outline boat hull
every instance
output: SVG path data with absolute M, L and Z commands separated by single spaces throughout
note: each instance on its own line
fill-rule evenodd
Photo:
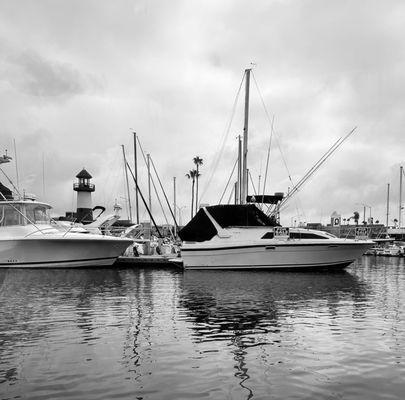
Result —
M 78 234 L 71 234 L 70 237 L 62 236 L 52 238 L 48 237 L 45 239 L 41 237 L 35 238 L 31 237 L 27 238 L 4 240 L 0 240 L 0 267 L 29 268 L 61 268 L 103 266 L 111 266 L 116 260 L 133 241 L 100 236 L 92 238 L 91 237 L 83 239 L 83 236 Z
M 272 244 L 260 245 L 216 247 L 184 245 L 181 252 L 183 263 L 185 269 L 279 269 L 302 268 L 329 268 L 333 269 L 345 267 L 349 265 L 362 255 L 371 246 L 370 242 L 365 241 L 361 242 L 354 241 L 349 243 L 313 244 Z

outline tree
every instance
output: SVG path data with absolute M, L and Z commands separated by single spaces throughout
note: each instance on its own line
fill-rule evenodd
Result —
M 360 217 L 359 212 L 355 211 L 354 212 L 353 218 L 355 221 L 356 225 L 358 225 L 358 222 Z
M 199 192 L 198 187 L 199 189 L 198 180 L 200 175 L 202 175 L 199 172 L 199 168 L 203 163 L 203 159 L 198 156 L 193 157 L 193 161 L 196 166 L 196 190 L 195 205 L 195 209 L 197 213 L 198 207 L 198 196 Z
M 187 178 L 192 180 L 192 184 L 191 203 L 191 218 L 193 218 L 194 212 L 193 214 L 194 208 L 194 191 L 195 183 L 197 172 L 194 168 L 193 170 L 191 170 L 185 175 Z

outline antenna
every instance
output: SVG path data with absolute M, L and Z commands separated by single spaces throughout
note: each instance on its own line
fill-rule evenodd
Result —
M 14 147 L 15 166 L 16 170 L 16 179 L 17 187 L 18 191 L 20 189 L 19 184 L 19 174 L 18 169 L 17 154 L 16 143 L 15 139 L 13 139 Z

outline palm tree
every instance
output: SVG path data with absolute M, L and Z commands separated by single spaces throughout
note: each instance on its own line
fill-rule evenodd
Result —
M 197 172 L 194 168 L 193 170 L 191 170 L 185 175 L 187 178 L 192 180 L 192 186 L 191 203 L 191 218 L 193 218 L 194 200 L 194 189 Z
M 201 174 L 199 172 L 199 165 L 200 167 L 203 163 L 203 159 L 198 156 L 193 157 L 193 161 L 196 166 L 196 196 L 195 209 L 197 213 L 198 207 L 198 194 L 199 192 L 198 187 L 199 187 L 198 183 L 198 179 Z

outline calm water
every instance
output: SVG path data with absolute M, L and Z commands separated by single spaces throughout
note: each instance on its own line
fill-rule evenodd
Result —
M 0 270 L 0 398 L 59 399 L 342 399 L 402 399 L 405 388 L 405 267 L 403 259 L 369 257 L 339 273 L 289 272 L 216 272 L 133 269 L 31 270 Z

